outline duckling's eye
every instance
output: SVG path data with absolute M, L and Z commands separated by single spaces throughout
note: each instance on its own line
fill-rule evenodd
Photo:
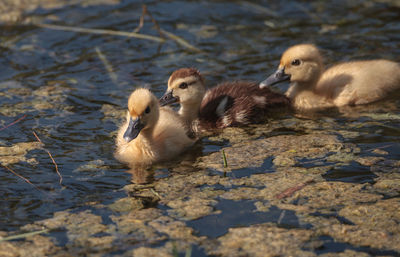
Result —
M 188 86 L 188 84 L 184 82 L 180 84 L 179 87 L 181 89 L 186 89 Z
M 298 59 L 294 59 L 296 60 L 293 60 L 291 64 L 295 66 L 296 66 L 300 65 L 301 61 Z
M 146 115 L 147 114 L 150 113 L 150 107 L 148 105 L 146 109 L 145 110 Z

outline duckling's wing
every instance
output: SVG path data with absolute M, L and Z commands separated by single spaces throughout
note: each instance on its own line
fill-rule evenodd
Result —
M 333 66 L 324 72 L 317 86 L 317 92 L 329 98 L 333 99 L 336 106 L 363 104 L 376 101 L 385 97 L 390 93 L 400 88 L 400 65 L 394 62 L 383 60 L 373 60 L 369 61 L 357 61 L 344 63 Z
M 276 107 L 287 106 L 289 103 L 289 99 L 285 96 L 281 94 L 273 92 L 267 87 L 260 89 L 257 83 L 248 81 L 236 81 L 234 82 L 226 82 L 218 85 L 208 91 L 201 104 L 199 115 L 200 120 L 209 125 L 213 125 L 219 128 L 242 124 L 246 124 L 254 122 L 259 122 L 265 115 L 268 110 Z

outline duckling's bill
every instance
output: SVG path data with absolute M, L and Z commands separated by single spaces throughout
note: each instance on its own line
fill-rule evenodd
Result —
M 139 117 L 134 120 L 131 118 L 130 118 L 128 126 L 123 136 L 124 140 L 127 142 L 129 142 L 136 138 L 139 134 L 142 129 L 144 128 L 144 125 L 141 121 Z
M 271 75 L 266 79 L 259 84 L 260 89 L 261 88 L 265 88 L 265 87 L 274 85 L 285 81 L 289 81 L 291 76 L 290 75 L 285 73 L 284 66 L 283 68 L 279 68 L 276 72 Z
M 173 95 L 173 91 L 172 90 L 168 91 L 159 99 L 159 101 L 160 106 L 162 106 L 169 105 L 174 103 L 179 102 L 179 98 L 174 96 Z

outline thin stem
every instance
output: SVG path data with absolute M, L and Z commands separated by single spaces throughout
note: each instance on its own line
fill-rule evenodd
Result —
M 112 35 L 128 37 L 133 37 L 135 38 L 149 40 L 157 42 L 163 42 L 166 40 L 164 39 L 159 37 L 148 35 L 140 34 L 133 32 L 128 32 L 111 30 L 101 29 L 94 29 L 78 27 L 74 27 L 48 24 L 39 23 L 37 24 L 33 24 L 35 25 L 42 28 L 65 31 L 70 31 L 82 33 L 99 34 L 108 35 Z
M 16 172 L 10 168 L 6 166 L 2 165 L 2 166 L 15 175 L 23 180 L 27 183 L 34 187 L 36 189 L 41 192 L 44 192 L 35 185 L 32 183 L 26 178 Z
M 226 156 L 224 151 L 222 148 L 222 154 L 224 166 L 224 168 L 227 168 L 228 166 Z
M 13 125 L 14 125 L 22 120 L 28 116 L 26 114 L 24 115 L 18 119 L 11 123 L 1 128 L 0 127 L 0 131 L 4 130 Z
M 51 154 L 47 149 L 44 149 L 48 154 L 52 161 L 55 167 L 55 169 L 60 179 L 59 182 L 60 185 L 62 185 L 62 181 L 63 179 L 59 171 L 58 166 Z M 34 130 L 33 132 L 34 136 L 36 137 L 37 141 L 43 144 L 43 143 L 35 132 Z

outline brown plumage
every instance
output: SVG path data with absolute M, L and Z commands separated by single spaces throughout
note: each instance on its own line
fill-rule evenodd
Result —
M 168 84 L 170 84 L 174 82 L 176 80 L 180 78 L 184 78 L 192 76 L 196 77 L 198 79 L 204 84 L 204 79 L 203 77 L 197 69 L 193 68 L 182 68 L 173 72 L 170 77 L 168 81 Z
M 290 47 L 283 53 L 278 70 L 264 81 L 260 84 L 260 88 L 285 81 L 290 81 L 290 86 L 285 95 L 290 98 L 293 106 L 297 109 L 307 109 L 337 107 L 348 105 L 355 105 L 371 103 L 382 99 L 391 95 L 396 91 L 400 91 L 400 64 L 392 61 L 382 59 L 378 60 L 356 61 L 348 62 L 335 65 L 325 70 L 323 63 L 323 59 L 317 47 L 310 44 L 301 44 Z
M 199 72 L 193 68 L 182 68 L 172 73 L 168 82 L 168 88 L 166 93 L 160 100 L 162 105 L 179 102 L 181 106 L 179 113 L 188 126 L 194 127 L 194 131 L 206 130 L 257 123 L 264 120 L 267 114 L 279 107 L 285 107 L 289 105 L 289 99 L 281 94 L 273 92 L 267 87 L 260 89 L 257 82 L 244 81 L 226 82 L 218 85 L 206 91 L 203 78 Z
M 267 114 L 272 112 L 274 108 L 288 106 L 290 101 L 283 95 L 273 92 L 268 88 L 260 89 L 257 82 L 243 81 L 236 81 L 234 82 L 224 82 L 209 90 L 204 97 L 201 103 L 198 117 L 200 124 L 205 124 L 202 126 L 221 128 L 244 125 L 245 124 L 258 123 L 264 120 Z M 223 101 L 227 101 L 222 115 L 220 116 L 218 108 Z

